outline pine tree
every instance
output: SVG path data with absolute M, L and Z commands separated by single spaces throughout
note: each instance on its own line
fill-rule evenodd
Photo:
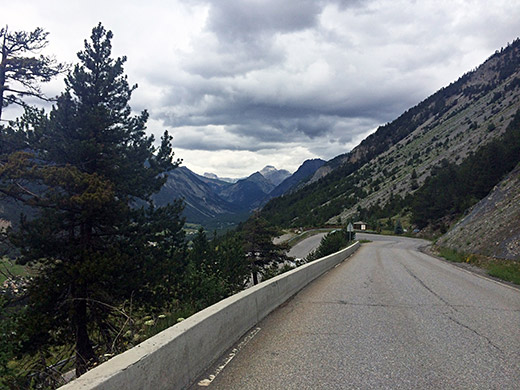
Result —
M 41 271 L 30 287 L 30 302 L 25 326 L 32 331 L 30 342 L 35 347 L 70 335 L 75 345 L 77 375 L 81 375 L 97 359 L 90 336 L 94 328 L 108 341 L 110 334 L 109 315 L 113 315 L 112 309 L 126 299 L 166 299 L 169 280 L 165 267 L 173 269 L 183 241 L 181 210 L 183 206 L 178 202 L 163 208 L 154 208 L 149 197 L 161 188 L 166 179 L 163 173 L 177 166 L 180 161 L 174 162 L 170 136 L 165 131 L 160 148 L 154 146 L 154 137 L 145 135 L 147 111 L 132 116 L 129 103 L 134 87 L 129 86 L 123 68 L 126 58 L 111 59 L 111 33 L 100 24 L 92 30 L 91 42 L 85 41 L 84 50 L 77 54 L 80 61 L 66 77 L 66 88 L 49 114 L 32 115 L 17 131 L 24 134 L 28 148 L 12 154 L 0 170 L 0 177 L 10 183 L 5 192 L 37 210 L 37 218 L 22 219 L 19 231 L 11 233 L 11 240 L 21 248 L 23 262 L 38 262 Z
M 287 249 L 284 245 L 277 245 L 273 243 L 273 238 L 277 235 L 276 229 L 269 225 L 267 221 L 258 215 L 254 215 L 244 224 L 242 232 L 244 249 L 248 258 L 250 271 L 255 285 L 259 282 L 258 276 L 266 267 L 282 263 L 289 258 L 285 253 Z
M 400 235 L 404 233 L 404 232 L 400 219 L 398 219 L 395 226 L 394 230 L 394 234 Z
M 48 56 L 30 57 L 23 54 L 37 52 L 45 47 L 48 43 L 47 38 L 48 33 L 41 28 L 37 28 L 31 32 L 20 31 L 10 32 L 7 26 L 0 29 L 1 60 L 0 63 L 0 118 L 1 120 L 3 108 L 11 104 L 25 105 L 22 98 L 26 96 L 33 96 L 43 99 L 48 100 L 43 94 L 38 85 L 39 82 L 48 82 L 53 77 L 65 70 L 64 65 L 57 63 L 54 58 Z

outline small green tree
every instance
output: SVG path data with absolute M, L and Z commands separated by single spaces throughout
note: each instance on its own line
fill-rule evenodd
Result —
M 282 263 L 288 259 L 286 253 L 287 247 L 283 245 L 277 245 L 273 243 L 273 239 L 277 234 L 276 229 L 269 225 L 267 221 L 258 215 L 254 215 L 244 224 L 242 232 L 243 245 L 249 264 L 250 271 L 255 285 L 259 282 L 258 276 L 266 267 Z
M 226 295 L 231 295 L 244 289 L 247 283 L 249 273 L 249 263 L 244 251 L 243 244 L 240 238 L 237 234 L 230 234 L 218 240 L 217 244 L 214 249 L 216 260 L 219 265 L 222 275 L 225 281 L 226 289 Z
M 403 228 L 400 219 L 397 220 L 394 230 L 394 233 L 400 235 L 404 233 Z
M 305 258 L 307 262 L 316 260 L 323 257 L 336 252 L 344 248 L 351 242 L 355 240 L 356 232 L 348 232 L 346 228 L 343 229 L 331 232 L 324 236 L 320 242 L 320 245 Z
M 245 287 L 249 270 L 247 261 L 240 241 L 234 234 L 229 234 L 222 238 L 214 238 L 213 242 L 209 242 L 204 229 L 200 228 L 192 241 L 192 245 L 188 253 L 188 265 L 184 274 L 185 278 L 184 293 L 183 297 L 191 310 L 199 310 L 241 290 Z
M 388 217 L 387 221 L 386 222 L 386 228 L 390 230 L 394 228 L 396 226 L 393 223 L 393 221 L 391 217 Z
M 414 190 L 418 189 L 419 187 L 419 185 L 417 181 L 417 174 L 415 170 L 416 169 L 413 169 L 411 175 L 411 182 L 410 180 L 411 185 L 411 189 Z

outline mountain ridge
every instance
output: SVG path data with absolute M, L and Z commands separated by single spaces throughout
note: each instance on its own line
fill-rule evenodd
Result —
M 355 217 L 362 210 L 378 205 L 382 207 L 396 196 L 404 196 L 415 191 L 431 173 L 432 169 L 444 159 L 458 164 L 480 147 L 503 133 L 520 107 L 520 43 L 518 39 L 502 50 L 496 52 L 480 66 L 406 111 L 393 121 L 381 126 L 350 152 L 337 156 L 323 165 L 303 187 L 282 197 L 276 198 L 267 203 L 262 210 L 262 215 L 272 223 L 283 226 L 317 226 L 323 224 L 336 224 Z
M 269 194 L 282 183 L 293 176 L 288 170 L 279 170 L 270 164 L 247 177 L 232 182 L 224 180 L 213 174 L 198 175 L 184 166 L 178 167 L 169 174 L 167 181 L 159 193 L 153 196 L 154 202 L 160 206 L 179 198 L 184 200 L 185 204 L 184 216 L 187 218 L 187 222 L 205 225 L 212 228 L 229 227 L 241 221 L 245 220 L 252 211 L 260 207 L 273 196 Z M 289 184 L 285 184 L 282 190 L 278 189 L 278 194 L 291 189 L 290 180 Z

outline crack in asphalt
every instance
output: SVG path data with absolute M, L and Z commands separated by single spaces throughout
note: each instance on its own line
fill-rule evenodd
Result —
M 373 307 L 396 308 L 401 308 L 426 307 L 431 307 L 440 306 L 442 305 L 410 304 L 395 304 L 373 303 L 366 303 L 352 302 L 340 300 L 336 301 L 329 301 L 307 302 L 313 304 L 332 304 L 341 305 L 356 306 Z
M 449 315 L 445 315 L 448 319 L 460 326 L 472 332 L 478 336 L 486 340 L 487 342 L 501 353 L 504 354 L 504 351 L 499 347 L 491 341 L 491 339 L 484 335 L 480 333 L 476 330 L 465 324 L 454 318 Z
M 445 299 L 428 286 L 416 275 L 407 267 L 404 265 L 402 265 L 409 275 L 411 276 L 421 285 L 428 291 L 447 306 L 451 308 L 455 311 L 458 312 L 458 311 L 455 306 L 451 304 Z
M 428 291 L 432 294 L 438 299 L 455 312 L 460 313 L 457 309 L 461 305 L 453 305 L 426 285 L 423 281 L 408 268 L 404 265 L 402 265 L 407 272 L 411 276 Z M 450 315 L 446 313 L 441 313 L 443 315 L 456 324 L 472 332 L 476 335 L 486 340 L 487 342 L 501 353 L 504 354 L 504 352 L 486 336 L 480 333 L 476 330 L 458 320 L 454 318 Z
M 334 301 L 307 301 L 304 303 L 313 304 L 317 304 L 321 305 L 323 304 L 357 306 L 375 307 L 392 308 L 409 308 L 422 307 L 426 308 L 431 307 L 444 307 L 447 305 L 443 302 L 442 304 L 395 304 L 373 303 L 353 302 L 342 300 L 338 300 Z M 468 305 L 455 305 L 451 304 L 450 307 L 454 308 L 465 309 L 463 308 L 472 309 L 477 309 L 493 311 L 500 312 L 516 313 L 520 313 L 520 309 L 505 309 L 489 307 L 482 306 Z

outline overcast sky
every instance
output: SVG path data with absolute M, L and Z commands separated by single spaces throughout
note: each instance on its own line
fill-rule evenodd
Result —
M 328 159 L 350 150 L 380 125 L 393 120 L 404 111 L 480 64 L 497 50 L 520 35 L 520 1 L 502 0 L 363 1 L 351 0 L 189 0 L 182 1 L 79 0 L 0 0 L 2 25 L 8 24 L 10 30 L 30 30 L 40 26 L 50 33 L 47 53 L 54 53 L 58 60 L 73 63 L 94 26 L 100 22 L 114 33 L 114 55 L 129 57 L 125 67 L 131 84 L 139 84 L 130 104 L 136 112 L 146 108 L 150 112 L 149 131 L 158 136 L 167 128 L 174 137 L 174 150 L 187 167 L 198 173 L 213 172 L 222 177 L 242 177 L 269 165 L 294 171 L 305 159 L 318 158 Z M 48 95 L 55 96 L 65 88 L 61 79 L 44 87 Z M 9 110 L 4 117 L 16 114 Z

